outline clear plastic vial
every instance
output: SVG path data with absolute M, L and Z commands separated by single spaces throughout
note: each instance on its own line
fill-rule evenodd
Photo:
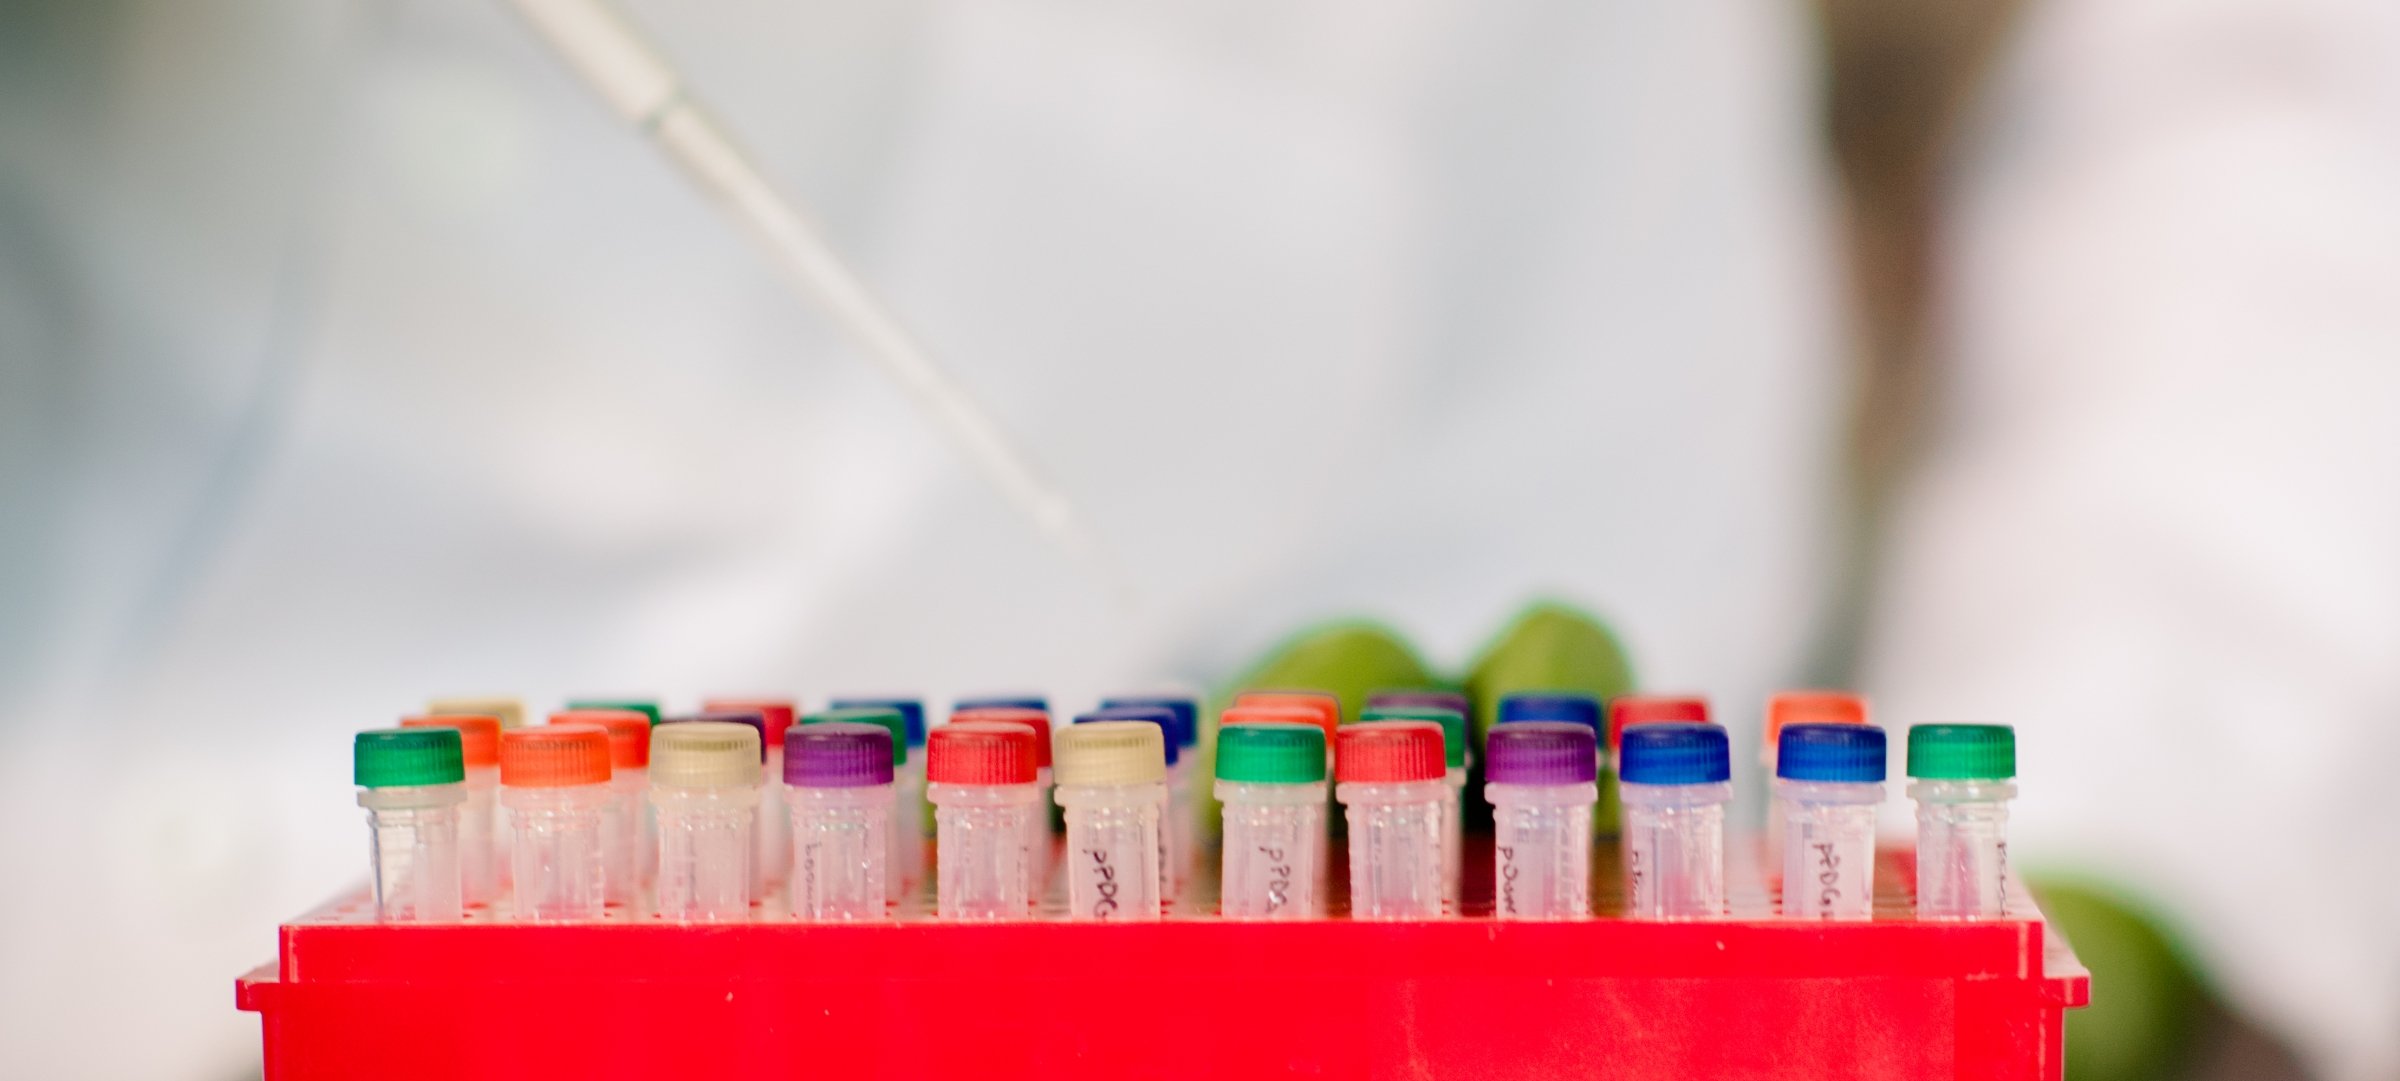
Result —
M 442 923 L 461 920 L 464 906 L 460 853 L 460 812 L 467 799 L 459 729 L 449 727 L 419 727 L 363 731 L 354 737 L 354 783 L 359 787 L 358 804 L 367 810 L 376 918 L 388 922 Z
M 1344 805 L 1348 828 L 1351 917 L 1360 920 L 1413 920 L 1443 916 L 1442 859 L 1443 801 L 1448 790 L 1441 727 L 1431 722 L 1389 721 L 1341 727 L 1337 734 L 1333 756 L 1337 800 Z
M 766 752 L 757 817 L 753 832 L 755 852 L 754 859 L 768 899 L 778 898 L 789 878 L 792 854 L 789 815 L 784 804 L 785 734 L 796 723 L 797 709 L 793 700 L 768 697 L 717 697 L 702 701 L 702 710 L 714 713 L 752 713 L 762 717 L 762 745 Z
M 923 840 L 918 823 L 921 812 L 921 789 L 912 794 L 911 783 L 922 778 L 921 761 L 912 771 L 905 715 L 897 709 L 878 706 L 842 706 L 802 717 L 802 726 L 829 723 L 872 724 L 886 729 L 891 739 L 893 778 L 893 807 L 886 832 L 887 843 L 886 876 L 887 900 L 896 903 L 914 895 L 918 879 L 909 869 L 923 866 Z
M 659 849 L 656 911 L 661 918 L 681 922 L 735 922 L 748 920 L 756 875 L 754 833 L 763 758 L 758 727 L 737 721 L 691 721 L 659 725 L 651 737 L 650 796 L 658 817 Z
M 643 713 L 627 710 L 570 710 L 550 715 L 549 725 L 578 724 L 601 728 L 609 736 L 611 757 L 610 795 L 602 819 L 603 893 L 608 905 L 637 906 L 653 879 L 656 863 L 654 817 L 649 806 L 647 767 L 651 724 Z
M 1316 873 L 1325 844 L 1326 758 L 1323 730 L 1307 723 L 1238 723 L 1220 728 L 1217 745 L 1214 794 L 1223 803 L 1223 826 L 1220 916 L 1245 920 L 1298 920 L 1318 918 L 1324 911 Z
M 1189 880 L 1191 868 L 1198 854 L 1197 791 L 1202 764 L 1198 757 L 1199 700 L 1177 693 L 1110 697 L 1102 700 L 1103 709 L 1142 707 L 1167 709 L 1173 720 L 1167 731 L 1168 752 L 1168 816 L 1165 826 L 1165 851 L 1174 856 L 1166 899 L 1171 903 Z
M 1464 854 L 1463 801 L 1469 762 L 1466 713 L 1445 707 L 1372 705 L 1360 711 L 1359 722 L 1418 721 L 1434 723 L 1442 727 L 1445 761 L 1442 853 L 1443 897 L 1446 910 L 1455 913 L 1459 910 Z
M 788 807 L 790 912 L 803 921 L 847 921 L 883 919 L 888 912 L 888 835 L 892 810 L 892 739 L 888 730 L 879 725 L 839 722 L 791 727 L 785 737 L 782 805 Z
M 920 699 L 896 698 L 835 698 L 829 714 L 851 709 L 880 710 L 897 714 L 900 721 L 900 758 L 895 774 L 894 858 L 892 876 L 895 897 L 916 895 L 925 881 L 927 840 L 935 826 L 927 799 L 928 738 L 924 707 Z
M 1307 704 L 1237 704 L 1220 713 L 1219 732 L 1236 725 L 1296 723 L 1318 728 L 1326 749 L 1327 775 L 1332 775 L 1334 727 L 1324 723 L 1327 712 Z M 1313 892 L 1321 909 L 1333 894 L 1332 844 L 1321 842 L 1315 846 L 1312 874 Z M 1332 809 L 1330 784 L 1327 790 L 1327 810 Z
M 1148 921 L 1160 918 L 1162 907 L 1159 864 L 1163 812 L 1167 800 L 1164 727 L 1149 721 L 1078 721 L 1055 735 L 1056 798 L 1064 815 L 1066 834 L 1062 862 L 1067 883 L 1068 918 L 1079 920 Z
M 598 920 L 604 913 L 603 822 L 610 795 L 611 751 L 606 730 L 589 725 L 548 725 L 503 731 L 501 749 L 501 801 L 509 816 L 513 845 L 513 916 L 526 923 Z
M 1159 893 L 1162 905 L 1172 903 L 1184 874 L 1180 869 L 1188 851 L 1181 846 L 1176 824 L 1189 805 L 1176 799 L 1176 789 L 1182 767 L 1179 745 L 1176 738 L 1176 716 L 1173 710 L 1158 706 L 1117 706 L 1104 708 L 1074 718 L 1077 724 L 1111 721 L 1132 721 L 1155 724 L 1161 729 L 1165 772 L 1161 780 L 1167 794 L 1160 811 L 1159 846 L 1156 862 L 1160 877 Z
M 1768 777 L 1778 777 L 1780 734 L 1786 726 L 1802 724 L 1864 725 L 1868 722 L 1865 700 L 1859 696 L 1843 692 L 1819 690 L 1781 691 L 1770 696 L 1767 703 L 1760 762 Z M 1770 799 L 1767 809 L 1767 823 L 1763 836 L 1767 850 L 1767 865 L 1780 870 L 1784 866 L 1783 844 L 1787 834 L 1783 801 Z
M 1851 723 L 1788 723 L 1779 727 L 1774 805 L 1784 836 L 1780 845 L 1782 914 L 1791 918 L 1817 920 L 1866 920 L 1871 918 L 1876 818 L 1885 793 L 1886 739 L 1882 729 Z
M 482 806 L 481 817 L 489 823 L 491 890 L 483 904 L 509 896 L 512 859 L 510 831 L 497 799 L 498 783 L 496 757 L 479 780 L 476 767 L 469 765 L 469 808 L 461 830 L 472 828 L 476 818 L 475 806 Z M 424 712 L 430 716 L 470 715 L 496 717 L 502 731 L 524 726 L 527 714 L 521 698 L 502 695 L 440 697 L 429 700 Z M 469 883 L 469 904 L 475 904 L 474 885 Z M 462 831 L 462 845 L 471 839 Z M 471 877 L 473 864 L 469 860 L 467 872 Z
M 1500 919 L 1569 920 L 1589 917 L 1593 810 L 1597 800 L 1597 735 L 1595 727 L 1573 722 L 1526 721 L 1494 726 L 1486 738 L 1486 794 L 1494 813 L 1494 915 Z
M 737 724 L 752 728 L 757 737 L 761 768 L 759 786 L 764 791 L 766 773 L 768 725 L 765 714 L 756 710 L 717 710 L 704 708 L 699 712 L 666 718 L 661 725 L 696 723 Z M 750 857 L 746 861 L 749 899 L 755 903 L 767 900 L 772 884 L 756 849 L 758 830 L 757 823 L 758 801 L 752 803 L 753 822 L 749 834 L 753 847 Z M 657 805 L 653 800 L 653 814 Z
M 1731 794 L 1728 746 L 1724 729 L 1706 723 L 1662 722 L 1633 724 L 1620 734 L 1620 797 L 1623 807 L 1622 845 L 1627 918 L 1657 920 L 1718 919 L 1725 911 L 1724 813 Z
M 1996 919 L 2007 916 L 2009 874 L 2006 832 L 2009 801 L 2016 795 L 2014 729 L 1999 725 L 1920 725 L 1910 728 L 1908 743 L 1908 795 L 1917 803 L 1917 912 L 1919 919 L 1940 920 Z
M 1027 708 L 987 706 L 960 710 L 952 714 L 950 723 L 974 722 L 1020 724 L 1033 730 L 1035 738 L 1036 768 L 1036 813 L 1027 820 L 1026 855 L 1025 866 L 1028 896 L 1037 907 L 1045 898 L 1053 869 L 1054 849 L 1049 810 L 1052 805 L 1053 773 L 1050 718 L 1045 711 Z
M 966 921 L 1027 919 L 1032 910 L 1028 862 L 1029 819 L 1039 814 L 1034 729 L 1023 724 L 963 721 L 945 725 L 930 734 L 927 764 L 936 821 L 936 911 L 940 919 Z
M 498 898 L 499 883 L 503 880 L 497 865 L 497 813 L 499 717 L 487 714 L 438 714 L 403 718 L 402 728 L 447 727 L 460 732 L 466 798 L 459 811 L 458 844 L 464 902 L 469 906 L 488 905 Z

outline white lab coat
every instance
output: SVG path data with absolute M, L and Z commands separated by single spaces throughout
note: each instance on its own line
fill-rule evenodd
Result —
M 2389 794 L 2400 745 L 2400 307 L 2400 7 L 2383 0 L 2061 0 L 2035 8 L 1959 170 L 1951 205 L 1946 389 L 1930 459 L 1905 507 L 1882 589 L 1868 684 L 1889 719 L 1999 719 L 2019 725 L 2022 790 L 2013 839 L 2029 865 L 2086 874 L 2133 892 L 2176 923 L 2223 995 L 2288 1038 L 2315 1072 L 2337 1081 L 2400 1078 L 2400 820 Z
M 1652 681 L 1750 702 L 1791 671 L 1822 606 L 1841 388 L 1834 258 L 1800 7 L 1721 0 L 1599 6 L 1572 0 L 1187 0 L 1126 6 L 1071 0 L 637 4 L 634 12 L 956 373 L 1086 509 L 1145 597 L 1130 614 L 1042 542 L 661 163 L 489 0 L 361 4 L 228 0 L 123 4 L 105 21 L 58 2 L 0 72 L 0 282 L 0 416 L 12 603 L 0 615 L 0 802 L 8 866 L 55 885 L 0 892 L 0 1001 L 12 1065 L 45 1078 L 228 1074 L 255 1053 L 256 1025 L 230 1011 L 229 978 L 273 953 L 272 925 L 358 877 L 364 850 L 346 777 L 347 736 L 446 692 L 518 691 L 541 710 L 573 692 L 801 692 L 1049 688 L 1067 704 L 1169 674 L 1222 675 L 1303 619 L 1353 610 L 1388 617 L 1453 666 L 1519 601 L 1548 590 L 1583 599 L 1618 620 Z

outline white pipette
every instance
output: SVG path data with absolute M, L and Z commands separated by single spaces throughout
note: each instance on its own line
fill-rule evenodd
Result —
M 511 0 L 512 4 L 617 113 L 646 135 L 770 252 L 791 283 L 835 321 L 868 357 L 883 368 L 1013 503 L 1080 564 L 1095 571 L 1124 601 L 1133 598 L 1130 583 L 1069 501 L 1040 474 L 975 401 L 935 365 L 917 341 L 824 240 L 808 216 L 774 189 L 720 123 L 688 92 L 679 74 L 625 19 L 602 0 Z

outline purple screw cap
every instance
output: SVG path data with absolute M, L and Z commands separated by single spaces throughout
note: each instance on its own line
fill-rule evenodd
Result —
M 1597 773 L 1596 738 L 1592 727 L 1570 722 L 1527 721 L 1494 726 L 1487 735 L 1485 766 L 1487 780 L 1496 783 L 1543 785 L 1572 784 L 1594 782 Z
M 847 788 L 884 785 L 892 782 L 892 737 L 889 729 L 881 725 L 849 722 L 825 722 L 791 727 L 785 734 L 784 782 L 801 787 Z

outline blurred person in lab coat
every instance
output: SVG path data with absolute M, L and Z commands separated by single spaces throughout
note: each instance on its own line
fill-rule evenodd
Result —
M 540 712 L 571 693 L 846 692 L 1047 687 L 1065 703 L 1172 674 L 1222 673 L 1285 626 L 1327 610 L 1371 610 L 1413 630 L 1436 657 L 1461 656 L 1506 606 L 1545 586 L 1599 603 L 1624 620 L 1653 676 L 1754 697 L 1785 676 L 1824 602 L 1842 386 L 1830 187 L 1816 150 L 1806 12 L 1733 0 L 1603 7 L 1569 0 L 784 3 L 633 0 L 631 12 L 951 368 L 1081 503 L 1142 593 L 1131 613 L 1030 529 L 660 160 L 494 0 L 61 0 L 0 7 L 0 482 L 8 486 L 0 530 L 0 814 L 49 829 L 8 833 L 7 864 L 53 885 L 0 894 L 0 1054 L 32 1077 L 232 1076 L 257 1057 L 257 1022 L 230 1009 L 228 978 L 273 955 L 272 927 L 358 878 L 363 852 L 345 765 L 347 736 L 447 692 L 516 691 Z M 148 1020 L 143 1040 L 106 1039 L 129 1014 Z
M 1940 174 L 1923 354 L 1937 359 L 1913 470 L 1896 487 L 1866 627 L 1864 681 L 1888 722 L 1997 717 L 2019 724 L 2023 786 L 2012 847 L 2056 879 L 2092 883 L 2155 914 L 2216 994 L 2287 1042 L 2311 1075 L 2343 1081 L 2400 1078 L 2400 818 L 2386 794 L 2400 747 L 2400 319 L 2400 7 L 2383 0 L 2058 0 L 2031 4 Z M 2133 968 L 2116 980 L 2095 957 L 2095 1004 L 2133 1003 L 2124 1024 L 2172 1031 L 2178 1020 L 2141 1012 L 2162 996 L 2161 961 L 2117 934 L 2090 937 Z M 2271 1059 L 2245 1058 L 2219 1075 L 2260 1077 Z
M 1800 675 L 1836 616 L 1846 385 L 1837 207 L 1817 147 L 1808 12 L 1782 4 L 1505 2 L 739 4 L 715 0 L 630 5 L 779 178 L 1097 522 L 1145 597 L 1128 613 L 1024 525 L 637 140 L 605 114 L 497 3 L 56 2 L 0 8 L 0 806 L 17 823 L 0 856 L 53 888 L 0 900 L 2 1052 L 31 1076 L 234 1076 L 256 1055 L 256 1022 L 231 1012 L 225 979 L 272 954 L 271 926 L 357 877 L 360 845 L 344 767 L 346 736 L 446 690 L 516 690 L 541 710 L 570 692 L 1050 688 L 1069 701 L 1164 673 L 1220 674 L 1281 629 L 1328 610 L 1376 612 L 1454 662 L 1510 601 L 1549 588 L 1608 611 L 1654 686 L 1701 686 L 1736 704 Z M 2391 888 L 2392 816 L 2364 806 L 2393 676 L 2388 416 L 2389 223 L 2393 37 L 2369 4 L 2065 0 L 2036 7 L 1965 147 L 1929 355 L 1943 367 L 1919 470 L 1896 475 L 1858 648 L 1884 720 L 2005 719 L 2024 730 L 2023 848 L 2100 868 L 2169 905 L 2227 991 L 2337 1078 L 2390 1076 L 2395 932 L 2363 916 Z M 2295 883 L 2265 898 L 2204 858 L 2224 838 Z M 101 1040 L 129 1012 L 151 1020 L 144 1041 Z

